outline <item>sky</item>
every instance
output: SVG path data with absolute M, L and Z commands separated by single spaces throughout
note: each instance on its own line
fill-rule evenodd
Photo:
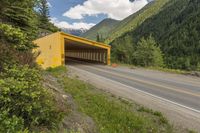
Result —
M 48 3 L 50 11 L 50 16 L 51 22 L 55 25 L 60 28 L 81 29 L 81 28 L 85 29 L 89 29 L 101 21 L 106 18 L 110 18 L 118 20 L 121 20 L 136 12 L 146 5 L 148 2 L 148 0 L 131 0 L 135 2 L 131 2 L 128 0 L 48 0 Z

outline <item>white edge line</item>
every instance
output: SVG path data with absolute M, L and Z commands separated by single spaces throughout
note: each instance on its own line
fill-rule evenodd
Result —
M 108 80 L 115 83 L 119 84 L 131 89 L 135 90 L 139 92 L 141 92 L 147 95 L 149 95 L 155 98 L 162 100 L 166 102 L 172 103 L 173 104 L 187 109 L 193 111 L 197 113 L 200 113 L 200 110 L 197 110 L 190 107 L 188 107 L 184 105 L 177 103 L 161 97 L 155 95 L 144 91 L 138 89 L 124 84 L 113 80 L 107 78 L 102 76 L 100 76 L 96 74 L 89 72 L 85 70 L 80 69 L 72 66 L 69 66 L 75 69 L 79 69 L 77 70 L 87 72 L 93 75 L 98 76 L 106 80 Z

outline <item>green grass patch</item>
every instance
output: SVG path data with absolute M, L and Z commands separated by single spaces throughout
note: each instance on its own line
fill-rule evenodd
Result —
M 146 69 L 156 70 L 164 72 L 172 73 L 177 74 L 187 74 L 191 72 L 187 71 L 186 71 L 178 69 L 173 69 L 158 67 L 149 67 Z
M 67 71 L 67 67 L 65 66 L 60 66 L 58 67 L 52 68 L 50 67 L 46 69 L 46 71 L 52 74 L 52 75 L 57 77 L 65 73 L 66 75 Z
M 173 127 L 169 124 L 167 120 L 161 113 L 152 111 L 134 103 L 130 103 L 130 102 L 122 99 L 114 97 L 109 94 L 99 90 L 92 86 L 76 79 L 72 79 L 67 77 L 68 76 L 63 77 L 64 69 L 60 70 L 56 69 L 50 71 L 51 73 L 59 75 L 60 81 L 64 86 L 66 92 L 72 95 L 77 105 L 78 105 L 79 111 L 84 113 L 92 118 L 95 122 L 100 133 L 129 133 L 138 132 L 142 133 L 151 132 L 155 133 L 158 132 L 170 133 L 173 132 Z
M 143 68 L 151 70 L 155 70 L 163 72 L 173 73 L 176 74 L 187 74 L 191 73 L 188 71 L 177 69 L 172 69 L 160 67 L 141 67 L 129 64 L 120 63 L 116 63 L 120 66 L 122 66 L 130 68 L 130 69 Z
M 98 127 L 100 132 L 105 133 L 113 133 L 117 132 L 120 133 L 125 132 L 123 133 L 142 132 L 172 132 L 172 128 L 165 119 L 163 119 L 162 115 L 158 115 L 151 112 L 147 114 L 143 114 L 143 112 L 137 111 L 133 111 L 135 110 L 133 109 L 138 107 L 135 105 L 131 105 L 127 103 L 119 101 L 118 99 L 112 97 L 112 98 L 107 94 L 104 93 L 97 90 L 93 87 L 87 84 L 82 82 L 75 79 L 66 78 L 62 81 L 65 86 L 65 91 L 71 94 L 75 100 L 79 107 L 80 111 L 86 114 L 94 119 Z

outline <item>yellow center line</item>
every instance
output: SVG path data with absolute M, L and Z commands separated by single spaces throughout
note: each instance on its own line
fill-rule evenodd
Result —
M 200 97 L 200 94 L 198 93 L 194 93 L 179 89 L 177 89 L 161 85 L 160 85 L 147 81 L 140 80 L 132 77 L 128 77 L 124 75 L 115 73 L 108 71 L 107 71 L 97 68 L 84 65 L 85 67 L 95 69 L 99 71 L 111 74 L 116 76 L 121 77 L 125 79 L 126 79 L 138 82 L 149 85 L 157 87 L 159 87 L 170 90 L 182 93 L 188 94 L 193 96 Z

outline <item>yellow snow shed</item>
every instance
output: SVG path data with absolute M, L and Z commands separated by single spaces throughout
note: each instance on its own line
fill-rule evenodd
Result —
M 40 52 L 40 55 L 37 57 L 36 62 L 44 68 L 52 67 L 55 67 L 67 64 L 69 58 L 70 59 L 81 60 L 83 61 L 100 63 L 110 65 L 110 54 L 111 46 L 101 43 L 90 40 L 76 36 L 68 34 L 61 32 L 58 32 L 54 33 L 38 39 L 33 42 L 38 46 L 34 51 L 35 52 Z

